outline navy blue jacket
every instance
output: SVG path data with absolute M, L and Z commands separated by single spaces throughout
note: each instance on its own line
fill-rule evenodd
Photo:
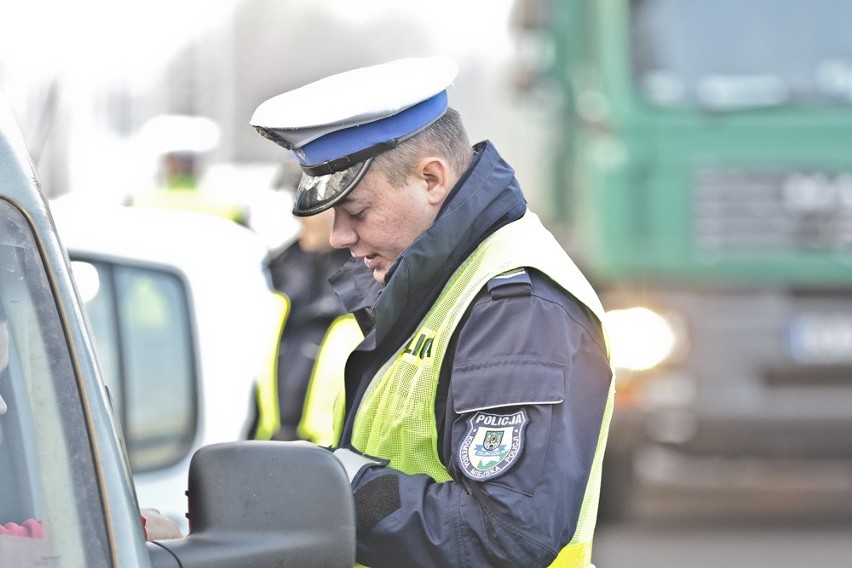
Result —
M 362 469 L 352 481 L 357 515 L 357 561 L 375 568 L 387 567 L 548 566 L 573 535 L 596 447 L 610 383 L 610 371 L 599 322 L 584 306 L 537 271 L 530 270 L 505 282 L 494 280 L 481 290 L 456 331 L 442 369 L 435 409 L 439 431 L 439 452 L 453 481 L 437 483 L 425 475 L 408 475 L 382 465 Z M 363 344 L 348 358 L 346 370 L 347 419 L 340 445 L 347 446 L 356 409 L 367 385 L 380 367 L 413 332 L 453 272 L 475 247 L 496 229 L 523 216 L 527 205 L 511 169 L 489 141 L 477 145 L 473 164 L 453 190 L 435 222 L 396 260 L 380 293 L 371 287 L 362 262 L 349 265 L 332 279 L 348 309 L 357 310 L 369 327 Z M 527 419 L 520 456 L 502 475 L 482 481 L 468 476 L 459 460 L 459 448 L 468 432 L 475 409 L 502 414 L 525 412 Z M 548 400 L 545 404 L 516 405 L 519 400 Z M 565 393 L 562 402 L 552 403 L 553 391 Z

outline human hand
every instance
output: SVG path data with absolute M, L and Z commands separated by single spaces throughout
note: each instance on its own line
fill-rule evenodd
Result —
M 143 528 L 148 541 L 171 539 L 181 538 L 184 536 L 176 523 L 161 514 L 159 510 L 152 508 L 140 508 L 140 514 L 142 518 Z
M 23 537 L 40 539 L 44 537 L 43 528 L 40 522 L 32 519 L 28 519 L 19 524 L 11 522 L 4 525 L 0 524 L 0 535 L 6 535 Z

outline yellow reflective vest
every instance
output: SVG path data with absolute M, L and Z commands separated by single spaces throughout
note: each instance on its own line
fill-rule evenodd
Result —
M 322 446 L 331 446 L 337 444 L 342 427 L 344 408 L 344 370 L 347 357 L 363 339 L 363 334 L 353 314 L 346 314 L 334 320 L 320 346 L 308 387 L 302 416 L 297 430 L 300 437 Z
M 269 322 L 259 322 L 259 325 L 268 325 L 271 332 L 267 335 L 268 343 L 265 348 L 265 358 L 267 362 L 263 367 L 262 375 L 258 377 L 256 392 L 258 411 L 257 424 L 255 429 L 254 438 L 260 440 L 270 440 L 280 427 L 280 416 L 278 398 L 277 373 L 279 341 L 285 323 L 290 312 L 290 299 L 284 294 L 276 291 L 274 295 L 277 301 L 278 310 L 270 310 L 269 314 L 270 318 Z
M 528 212 L 523 218 L 502 228 L 486 239 L 456 271 L 413 335 L 377 373 L 358 407 L 352 434 L 352 445 L 365 454 L 391 460 L 388 466 L 409 474 L 424 473 L 441 483 L 451 479 L 439 456 L 434 408 L 436 387 L 446 349 L 455 329 L 475 296 L 494 277 L 521 268 L 533 268 L 542 272 L 588 307 L 603 322 L 603 309 L 595 292 L 571 260 L 533 213 Z M 593 534 L 596 520 L 600 487 L 601 467 L 612 409 L 614 390 L 612 380 L 591 472 L 586 488 L 576 530 L 572 539 L 561 551 L 552 566 L 581 567 L 590 565 Z

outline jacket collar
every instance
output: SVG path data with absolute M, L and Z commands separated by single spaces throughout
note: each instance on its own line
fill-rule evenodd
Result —
M 351 259 L 329 279 L 348 311 L 355 313 L 360 323 L 369 320 L 376 325 L 372 344 L 382 341 L 393 328 L 399 333 L 410 333 L 407 329 L 417 323 L 440 292 L 448 278 L 477 245 L 498 228 L 521 217 L 526 209 L 526 202 L 514 175 L 514 171 L 500 156 L 492 143 L 486 140 L 476 145 L 474 159 L 469 169 L 455 186 L 434 223 L 407 248 L 389 271 L 386 286 L 381 289 L 361 261 Z

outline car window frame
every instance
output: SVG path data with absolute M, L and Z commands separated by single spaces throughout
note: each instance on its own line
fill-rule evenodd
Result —
M 19 524 L 35 520 L 43 529 L 43 539 L 28 539 L 18 536 L 0 535 L 0 554 L 4 559 L 25 564 L 29 561 L 48 562 L 58 567 L 83 565 L 95 567 L 111 565 L 110 532 L 105 522 L 105 512 L 98 461 L 91 445 L 91 435 L 79 367 L 75 364 L 73 343 L 65 324 L 53 280 L 51 266 L 27 214 L 13 201 L 0 196 L 0 292 L 8 322 L 12 346 L 8 378 L 13 406 L 2 418 L 10 423 L 16 419 L 20 434 L 27 427 L 30 431 L 18 438 L 21 446 L 10 458 L 25 454 L 19 465 L 25 469 L 30 496 L 16 513 L 29 518 L 2 520 Z M 13 440 L 8 440 L 10 451 L 14 452 Z
M 95 265 L 99 275 L 103 270 L 108 276 L 106 284 L 110 290 L 110 329 L 115 335 L 113 343 L 119 351 L 111 356 L 117 366 L 117 377 L 107 376 L 105 368 L 100 366 L 111 392 L 116 414 L 119 418 L 129 459 L 134 474 L 156 471 L 169 468 L 187 459 L 191 453 L 200 430 L 201 402 L 201 379 L 197 353 L 199 338 L 195 323 L 192 290 L 184 274 L 172 266 L 84 252 L 68 251 L 72 264 L 79 262 Z M 144 398 L 128 397 L 128 384 L 130 380 L 127 368 L 127 345 L 133 338 L 128 338 L 124 324 L 128 315 L 123 312 L 118 281 L 120 271 L 132 271 L 145 272 L 169 279 L 178 285 L 181 307 L 180 317 L 187 335 L 184 339 L 187 378 L 183 385 L 188 389 L 186 397 L 189 406 L 183 410 L 188 428 L 180 434 L 179 450 L 172 452 L 170 459 L 140 464 L 139 451 L 133 429 L 129 427 L 130 415 L 149 402 Z M 93 326 L 84 292 L 84 305 L 92 332 L 99 361 L 105 359 L 102 350 L 106 348 L 98 329 Z

